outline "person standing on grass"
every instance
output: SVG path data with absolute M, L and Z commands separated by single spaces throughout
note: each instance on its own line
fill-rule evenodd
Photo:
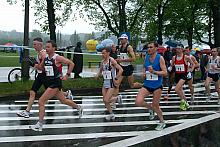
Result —
M 135 103 L 136 105 L 141 107 L 145 107 L 149 109 L 150 115 L 148 119 L 153 120 L 155 116 L 154 112 L 156 112 L 160 120 L 159 124 L 157 125 L 156 130 L 160 130 L 164 129 L 166 125 L 163 116 L 162 111 L 160 108 L 159 104 L 162 93 L 162 86 L 163 76 L 167 76 L 167 71 L 164 59 L 161 55 L 157 53 L 157 50 L 158 44 L 154 42 L 150 42 L 148 45 L 148 53 L 145 58 L 144 65 L 144 74 L 143 72 L 144 78 L 145 78 L 143 87 L 140 89 L 137 95 Z M 152 92 L 153 96 L 152 104 L 149 104 L 144 101 L 145 97 L 149 96 Z
M 78 53 L 82 53 L 82 52 L 81 48 L 82 44 L 81 42 L 77 42 L 76 46 L 74 50 L 74 53 L 77 53 L 73 55 L 73 63 L 75 63 L 75 66 L 73 70 L 74 76 L 74 78 L 81 78 L 81 76 L 79 74 L 82 72 L 83 68 L 83 55 L 81 54 L 76 54 Z
M 102 50 L 102 56 L 103 60 L 102 60 L 100 68 L 98 74 L 97 72 L 96 78 L 97 78 L 101 75 L 102 75 L 104 80 L 102 90 L 103 99 L 105 106 L 107 109 L 109 113 L 110 114 L 106 116 L 105 119 L 109 121 L 110 120 L 114 120 L 115 118 L 115 116 L 112 109 L 110 104 L 118 99 L 117 98 L 114 94 L 117 92 L 115 92 L 119 86 L 119 80 L 118 80 L 122 74 L 123 70 L 111 56 L 110 58 L 110 48 L 106 47 L 103 49 Z M 117 74 L 116 72 L 117 69 Z
M 45 71 L 46 75 L 46 79 L 48 88 L 45 91 L 40 98 L 38 102 L 39 106 L 39 119 L 37 123 L 33 126 L 30 126 L 30 130 L 31 129 L 35 131 L 42 131 L 43 126 L 43 122 L 45 114 L 45 105 L 47 101 L 53 97 L 57 97 L 61 103 L 65 104 L 77 109 L 79 113 L 79 118 L 81 118 L 83 113 L 83 110 L 81 106 L 76 104 L 72 100 L 68 99 L 66 99 L 62 91 L 61 92 L 62 84 L 62 80 L 67 80 L 70 75 L 71 71 L 73 70 L 74 64 L 74 63 L 66 58 L 55 53 L 55 51 L 57 48 L 56 42 L 52 41 L 47 41 L 46 45 L 46 49 L 47 55 L 43 62 L 41 64 L 37 65 L 35 65 Z M 64 64 L 68 65 L 68 69 L 66 74 L 63 76 L 61 76 L 61 72 L 60 71 L 62 66 L 60 65 Z

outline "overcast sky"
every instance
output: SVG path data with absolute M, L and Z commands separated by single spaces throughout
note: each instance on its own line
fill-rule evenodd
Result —
M 0 0 L 1 1 L 0 6 L 0 30 L 11 31 L 11 30 L 15 30 L 19 32 L 23 32 L 24 26 L 24 13 L 22 10 L 25 8 L 22 8 L 21 4 L 11 5 L 9 5 L 6 1 L 8 0 Z M 94 27 L 90 25 L 82 19 L 78 18 L 76 21 L 72 22 L 71 21 L 67 22 L 65 26 L 62 28 L 57 28 L 56 32 L 57 31 L 60 30 L 62 33 L 67 34 L 73 34 L 76 29 L 77 33 L 92 33 L 92 31 L 95 31 Z M 38 29 L 39 31 L 40 27 L 36 24 L 34 22 L 35 18 L 33 12 L 34 11 L 30 9 L 30 31 L 34 29 Z

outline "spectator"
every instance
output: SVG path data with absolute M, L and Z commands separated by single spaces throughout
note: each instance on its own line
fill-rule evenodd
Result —
M 75 65 L 74 70 L 73 68 L 74 78 L 81 78 L 81 76 L 79 75 L 82 71 L 83 67 L 83 55 L 81 54 L 74 54 L 73 57 L 73 62 Z M 82 43 L 81 42 L 77 42 L 77 44 L 74 50 L 75 53 L 82 53 L 81 47 Z

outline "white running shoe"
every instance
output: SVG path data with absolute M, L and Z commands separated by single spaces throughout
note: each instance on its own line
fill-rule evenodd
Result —
M 160 122 L 155 129 L 155 130 L 159 131 L 163 130 L 166 126 L 165 122 Z
M 112 113 L 108 115 L 104 118 L 109 121 L 111 120 L 114 120 L 115 118 L 115 117 L 114 113 Z
M 42 131 L 43 125 L 43 124 L 38 121 L 37 124 L 36 124 L 33 126 L 29 126 L 29 128 L 35 131 Z
M 25 110 L 24 110 L 20 112 L 17 112 L 17 115 L 20 117 L 29 118 L 30 116 L 30 112 L 29 112 Z
M 208 98 L 206 100 L 206 102 L 208 102 L 212 99 L 212 95 L 208 96 Z
M 149 114 L 149 119 L 152 120 L 155 118 L 155 112 L 153 110 L 149 110 L 150 116 Z
M 67 94 L 66 98 L 71 99 L 69 100 L 73 100 L 74 96 L 72 94 L 71 90 L 67 90 L 66 92 Z
M 121 106 L 123 102 L 122 95 L 118 95 L 117 97 L 117 101 Z
M 81 106 L 79 106 L 78 113 L 80 119 L 83 115 L 83 107 Z

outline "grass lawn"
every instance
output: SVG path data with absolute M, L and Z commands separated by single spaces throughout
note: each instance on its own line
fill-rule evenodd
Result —
M 17 67 L 21 66 L 19 62 L 19 57 L 18 53 L 10 53 L 0 52 L 0 67 Z M 88 61 L 100 61 L 101 59 L 101 55 L 83 55 L 83 60 L 84 66 L 88 66 Z M 142 64 L 144 59 L 139 57 L 137 57 L 135 62 L 133 63 L 136 64 Z M 36 56 L 36 53 L 34 51 L 30 51 L 30 55 L 32 56 Z M 92 65 L 96 66 L 99 64 L 97 62 L 97 65 L 95 63 Z M 65 57 L 67 56 L 65 55 L 64 55 Z
M 64 91 L 68 89 L 80 89 L 101 88 L 102 86 L 102 78 L 97 79 L 93 78 L 84 78 L 82 79 L 70 79 L 66 81 L 63 81 L 63 89 Z M 33 81 L 29 81 L 21 82 L 23 81 L 18 81 L 11 84 L 9 83 L 0 83 L 0 95 L 14 95 L 18 94 L 20 95 L 24 94 L 28 94 L 31 87 L 33 83 Z M 43 85 L 39 92 L 43 92 L 44 90 Z

